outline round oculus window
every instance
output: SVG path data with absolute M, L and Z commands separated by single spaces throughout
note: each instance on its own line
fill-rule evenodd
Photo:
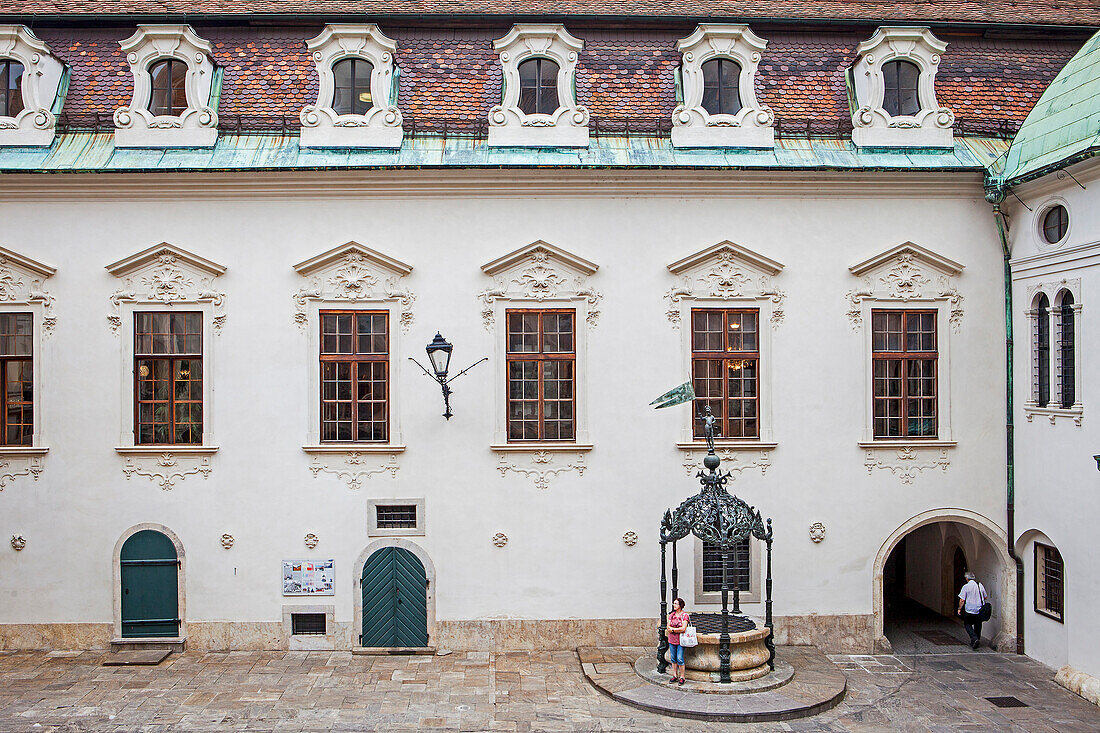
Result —
M 1050 208 L 1043 216 L 1041 224 L 1041 234 L 1044 241 L 1051 244 L 1055 244 L 1063 240 L 1067 234 L 1069 221 L 1068 212 L 1064 205 L 1059 204 Z

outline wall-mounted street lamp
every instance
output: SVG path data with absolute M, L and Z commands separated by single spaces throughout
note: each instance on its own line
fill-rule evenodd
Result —
M 1094 460 L 1096 460 L 1097 464 L 1097 469 L 1100 470 L 1100 454 L 1093 456 Z
M 441 386 L 445 403 L 444 417 L 449 420 L 453 413 L 449 404 L 449 398 L 452 392 L 449 383 L 485 360 L 489 357 L 483 357 L 459 372 L 452 377 L 448 378 L 449 365 L 453 348 L 452 344 L 446 341 L 438 331 L 434 338 L 426 347 L 426 352 L 433 371 L 431 372 L 413 358 L 409 358 L 422 369 L 426 375 L 436 380 Z

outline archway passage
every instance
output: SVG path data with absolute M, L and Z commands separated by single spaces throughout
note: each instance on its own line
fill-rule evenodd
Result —
M 423 563 L 411 552 L 402 548 L 390 546 L 379 549 L 370 556 L 364 564 L 360 582 L 362 598 L 362 629 L 360 644 L 365 647 L 402 647 L 411 648 L 426 647 L 428 643 L 427 614 L 427 579 Z
M 910 529 L 894 542 L 882 567 L 882 619 L 884 635 L 895 653 L 931 653 L 968 652 L 967 637 L 956 611 L 965 571 L 973 571 L 987 591 L 995 610 L 994 616 L 982 629 L 983 645 L 987 648 L 995 642 L 1005 644 L 1003 632 L 1014 632 L 1015 623 L 1006 623 L 1006 614 L 1014 613 L 1014 605 L 1005 602 L 1010 594 L 1005 586 L 1007 553 L 990 539 L 987 532 L 969 523 L 948 520 L 938 521 L 933 520 Z
M 121 602 L 121 634 L 123 638 L 164 637 L 178 637 L 180 632 L 179 603 L 179 559 L 173 542 L 165 535 L 158 531 L 146 529 L 135 533 L 126 540 L 121 549 L 120 558 Z

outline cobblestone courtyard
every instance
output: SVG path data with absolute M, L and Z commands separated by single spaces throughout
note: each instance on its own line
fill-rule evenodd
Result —
M 840 731 L 1039 731 L 1082 732 L 1100 730 L 1100 710 L 1052 683 L 1052 671 L 1027 658 L 990 652 L 831 657 L 848 674 L 848 694 L 839 707 L 816 717 L 784 723 L 744 725 L 706 723 L 657 716 L 620 705 L 592 689 L 584 680 L 575 652 L 457 653 L 440 657 L 353 656 L 342 652 L 275 652 L 187 653 L 172 656 L 159 667 L 104 667 L 102 652 L 0 652 L 0 732 L 7 733 L 58 731 L 398 731 L 410 730 L 501 731 L 663 731 L 667 730 Z M 1013 695 L 1029 707 L 998 708 L 984 698 Z

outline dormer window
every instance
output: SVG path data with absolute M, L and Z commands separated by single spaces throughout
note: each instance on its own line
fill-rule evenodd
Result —
M 928 28 L 880 27 L 871 38 L 859 45 L 857 62 L 849 71 L 849 90 L 852 103 L 853 141 L 857 146 L 880 147 L 952 147 L 954 116 L 951 110 L 939 106 L 935 92 L 935 78 L 941 56 L 948 46 L 935 37 Z
M 573 36 L 561 25 L 533 24 L 513 26 L 506 36 L 493 42 L 500 61 L 503 78 L 501 103 L 490 110 L 488 117 L 489 128 L 488 145 L 524 147 L 587 147 L 589 143 L 589 111 L 577 103 L 575 87 L 576 64 L 584 42 Z
M 150 68 L 152 91 L 149 110 L 152 115 L 179 115 L 188 108 L 185 83 L 187 70 L 185 64 L 178 60 L 172 59 L 154 62 Z
M 396 43 L 381 33 L 375 24 L 330 24 L 316 37 L 307 42 L 319 79 L 317 102 L 301 109 L 300 146 L 310 148 L 400 148 L 403 140 L 403 117 L 396 104 L 398 68 L 394 60 Z
M 60 96 L 67 85 L 61 84 L 67 73 L 65 67 L 52 53 L 49 47 L 23 25 L 0 25 L 0 146 L 49 146 L 54 139 L 56 115 L 61 105 Z
M 15 117 L 24 109 L 21 86 L 21 80 L 25 69 L 20 63 L 8 60 L 0 63 L 0 84 L 4 85 L 0 91 L 0 111 L 4 116 Z
M 739 86 L 742 69 L 734 60 L 723 58 L 716 58 L 702 64 L 703 80 L 703 94 L 702 107 L 711 115 L 725 114 L 736 115 L 742 109 Z
M 557 90 L 558 65 L 549 59 L 533 58 L 519 64 L 520 91 L 519 108 L 527 115 L 540 114 L 551 115 L 559 108 L 559 100 Z
M 212 48 L 210 42 L 200 38 L 189 25 L 141 25 L 133 35 L 119 44 L 129 64 L 134 83 L 133 96 L 128 106 L 117 109 L 114 114 L 116 147 L 212 147 L 217 141 L 217 84 L 215 80 L 220 74 L 211 61 Z
M 333 64 L 333 72 L 335 79 L 335 95 L 332 109 L 339 115 L 365 115 L 374 104 L 371 89 L 371 80 L 374 68 L 370 62 L 363 59 L 347 58 Z
M 682 55 L 680 74 L 682 85 L 682 103 L 673 110 L 671 138 L 675 147 L 727 147 L 774 148 L 774 116 L 771 110 L 758 102 L 755 89 L 755 75 L 767 42 L 757 36 L 745 25 L 721 24 L 702 24 L 690 36 L 680 39 L 677 46 Z

